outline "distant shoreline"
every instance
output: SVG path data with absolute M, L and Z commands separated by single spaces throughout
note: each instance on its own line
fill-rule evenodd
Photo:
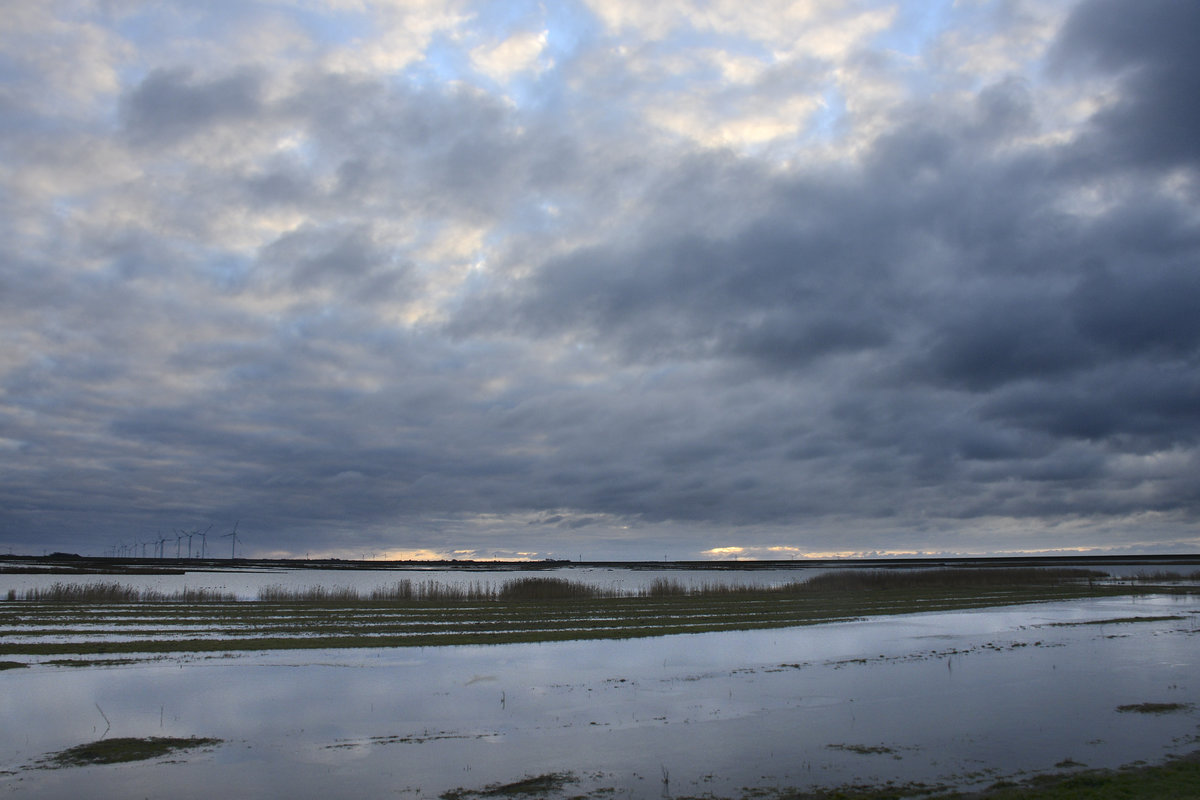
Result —
M 273 570 L 289 569 L 387 571 L 455 570 L 485 572 L 507 572 L 566 569 L 680 570 L 697 571 L 739 571 L 829 569 L 884 569 L 950 567 L 1076 566 L 1102 568 L 1106 565 L 1161 567 L 1193 564 L 1200 565 L 1200 554 L 1140 555 L 1036 555 L 981 557 L 852 558 L 836 559 L 640 561 L 594 561 L 546 560 L 526 561 L 440 560 L 197 558 L 123 558 L 82 556 L 56 552 L 48 556 L 10 555 L 0 557 L 0 574 L 174 574 L 210 570 Z

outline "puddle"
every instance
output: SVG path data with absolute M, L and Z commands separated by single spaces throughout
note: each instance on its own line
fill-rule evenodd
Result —
M 1055 771 L 1061 763 L 1106 767 L 1198 749 L 1200 686 L 1193 666 L 1200 661 L 1200 599 L 1152 597 L 1076 601 L 1009 608 L 898 616 L 799 628 L 683 635 L 637 640 L 378 650 L 333 650 L 207 655 L 64 670 L 44 662 L 0 673 L 0 792 L 16 796 L 169 796 L 182 798 L 358 795 L 433 797 L 450 790 L 512 784 L 533 776 L 571 773 L 567 796 L 611 788 L 620 796 L 661 798 L 664 793 L 739 795 L 742 787 L 806 787 L 889 781 L 981 786 L 1018 772 Z M 46 755 L 102 737 L 213 737 L 225 743 L 163 762 L 48 770 L 28 769 Z M 1172 713 L 1127 713 L 1118 709 L 1147 703 L 1172 705 Z M 1138 617 L 1144 620 L 1110 625 L 1060 624 Z

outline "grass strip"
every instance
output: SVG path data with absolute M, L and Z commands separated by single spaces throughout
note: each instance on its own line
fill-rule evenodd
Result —
M 1040 775 L 1021 782 L 1001 781 L 984 790 L 962 792 L 940 786 L 917 783 L 896 784 L 890 783 L 881 786 L 853 785 L 805 790 L 765 788 L 744 789 L 740 795 L 723 798 L 710 794 L 699 797 L 674 795 L 675 800 L 811 800 L 896 800 L 900 798 L 929 798 L 933 800 L 1192 800 L 1200 796 L 1200 752 L 1170 759 L 1163 764 L 1131 766 L 1112 770 L 1086 770 Z
M 675 634 L 790 627 L 835 622 L 889 614 L 953 610 L 1136 593 L 1137 589 L 1079 582 L 981 591 L 956 587 L 875 589 L 870 591 L 831 591 L 815 594 L 744 593 L 575 600 L 396 605 L 364 602 L 331 604 L 236 602 L 183 605 L 178 603 L 90 605 L 85 628 L 79 628 L 78 608 L 52 603 L 0 603 L 0 656 L 59 656 L 337 648 L 430 646 L 561 641 L 575 639 L 618 639 Z

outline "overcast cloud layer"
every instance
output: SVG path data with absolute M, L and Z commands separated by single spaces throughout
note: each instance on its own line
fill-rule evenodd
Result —
M 161 3 L 9 1 L 0 41 L 0 549 L 107 554 L 186 529 L 240 532 L 239 555 L 657 558 L 1070 550 L 1164 552 L 1200 550 L 1200 48 L 1200 4 L 1178 0 L 966 0 L 916 3 L 579 0 L 552 3 L 313 0 Z

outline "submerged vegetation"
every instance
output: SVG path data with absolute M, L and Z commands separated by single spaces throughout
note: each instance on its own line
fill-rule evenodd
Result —
M 1117 706 L 1117 711 L 1125 713 L 1162 714 L 1191 710 L 1193 707 L 1191 703 L 1169 702 L 1170 703 L 1158 702 L 1145 702 L 1141 703 Z
M 215 591 L 193 590 L 170 596 L 111 584 L 60 584 L 26 593 L 17 601 L 0 604 L 0 656 L 101 656 L 193 652 L 491 644 L 578 639 L 615 639 L 688 633 L 775 628 L 843 621 L 872 616 L 1163 591 L 1098 580 L 1098 573 L 1081 570 L 987 568 L 912 570 L 835 570 L 807 580 L 767 587 L 714 584 L 695 586 L 660 580 L 637 592 L 626 592 L 550 577 L 524 577 L 497 586 L 484 583 L 456 585 L 403 581 L 364 593 L 345 587 L 265 587 L 256 600 L 236 600 Z M 1171 591 L 1192 592 L 1193 587 L 1176 587 Z
M 577 782 L 573 773 L 550 773 L 529 777 L 508 784 L 494 784 L 475 790 L 457 789 L 444 792 L 439 796 L 444 800 L 469 800 L 469 798 L 502 797 L 535 797 L 561 791 L 566 785 Z
M 126 737 L 100 740 L 66 749 L 49 757 L 46 762 L 52 766 L 61 767 L 118 763 L 147 760 L 183 750 L 220 744 L 222 740 L 214 738 L 145 737 L 141 738 Z

